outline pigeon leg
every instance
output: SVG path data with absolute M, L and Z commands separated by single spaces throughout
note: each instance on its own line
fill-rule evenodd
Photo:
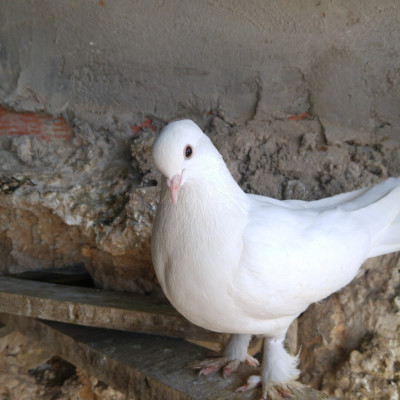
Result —
M 297 368 L 298 359 L 288 354 L 284 348 L 282 340 L 267 337 L 264 341 L 264 348 L 263 361 L 261 369 L 261 376 L 250 376 L 246 384 L 236 390 L 240 392 L 250 390 L 262 384 L 262 396 L 260 400 L 278 400 L 294 398 L 293 393 L 300 390 L 301 384 L 294 382 L 297 377 L 299 372 Z
M 294 398 L 292 394 L 296 389 L 297 384 L 293 381 L 298 377 L 299 372 L 297 368 L 298 360 L 297 356 L 292 356 L 287 353 L 283 345 L 283 340 L 268 337 L 264 339 L 264 344 L 263 361 L 261 369 L 261 378 L 263 390 L 262 400 L 280 400 L 283 398 Z
M 225 348 L 223 356 L 193 362 L 189 365 L 191 368 L 200 370 L 199 375 L 206 375 L 221 370 L 224 377 L 227 377 L 239 368 L 240 363 L 244 362 L 254 367 L 259 366 L 258 360 L 247 354 L 247 350 L 251 335 L 234 334 L 231 338 L 226 348 Z
M 298 361 L 298 357 L 289 355 L 285 349 L 283 343 L 283 338 L 282 340 L 266 337 L 264 341 L 263 359 L 261 371 L 262 382 L 265 384 L 270 383 L 277 384 L 284 383 L 296 380 L 299 374 L 299 370 L 297 369 Z

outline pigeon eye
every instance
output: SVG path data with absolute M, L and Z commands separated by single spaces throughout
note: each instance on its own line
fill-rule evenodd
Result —
M 187 159 L 191 158 L 192 154 L 193 154 L 193 150 L 191 146 L 189 145 L 187 145 L 184 150 L 184 155 L 186 160 Z

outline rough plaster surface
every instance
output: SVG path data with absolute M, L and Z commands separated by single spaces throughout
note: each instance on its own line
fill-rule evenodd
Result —
M 157 132 L 171 118 L 192 117 L 205 129 L 222 153 L 234 177 L 246 191 L 282 198 L 315 199 L 376 183 L 387 176 L 400 176 L 400 13 L 397 1 L 312 1 L 282 2 L 213 0 L 205 2 L 175 1 L 44 1 L 0 2 L 0 244 L 0 273 L 19 272 L 28 269 L 57 268 L 73 264 L 84 264 L 99 287 L 145 293 L 158 290 L 150 261 L 149 240 L 158 193 L 159 176 L 152 164 L 149 148 Z M 352 399 L 355 393 L 371 399 L 394 390 L 392 382 L 398 382 L 398 377 L 384 369 L 381 375 L 368 372 L 376 367 L 373 358 L 368 365 L 363 361 L 378 348 L 389 365 L 398 366 L 398 353 L 393 350 L 400 324 L 393 305 L 399 290 L 398 257 L 390 256 L 369 261 L 360 275 L 349 288 L 307 311 L 299 321 L 299 343 L 302 347 L 303 381 Z
M 382 124 L 399 124 L 398 104 L 400 79 L 398 65 L 400 15 L 397 0 L 369 1 L 321 1 L 303 0 L 292 3 L 255 0 L 245 1 L 212 0 L 203 2 L 142 0 L 133 2 L 124 0 L 108 1 L 91 0 L 83 2 L 68 0 L 46 2 L 26 0 L 22 2 L 3 2 L 0 18 L 0 62 L 1 74 L 0 95 L 3 105 L 22 110 L 44 110 L 55 114 L 68 110 L 80 115 L 113 113 L 157 116 L 165 121 L 178 116 L 197 115 L 219 108 L 224 111 L 226 119 L 232 122 L 242 122 L 255 116 L 260 117 L 307 111 L 309 107 L 317 115 L 359 129 L 366 129 Z

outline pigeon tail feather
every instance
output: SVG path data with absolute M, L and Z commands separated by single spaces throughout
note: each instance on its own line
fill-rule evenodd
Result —
M 400 212 L 394 223 L 391 224 L 386 230 L 380 240 L 379 244 L 373 247 L 367 257 L 373 257 L 390 253 L 400 251 Z
M 372 242 L 367 256 L 368 258 L 395 252 L 400 250 L 400 178 L 389 178 L 389 179 L 374 187 L 365 193 L 363 197 L 370 201 L 370 204 L 366 204 L 359 210 L 355 213 L 360 213 L 371 231 Z

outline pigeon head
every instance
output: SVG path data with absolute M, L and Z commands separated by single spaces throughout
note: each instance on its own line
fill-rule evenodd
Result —
M 210 140 L 192 120 L 179 120 L 171 123 L 167 125 L 153 143 L 152 151 L 153 159 L 158 170 L 166 177 L 171 199 L 174 204 L 177 204 L 179 191 L 186 182 L 201 177 L 212 160 L 216 160 L 220 161 L 222 158 Z

